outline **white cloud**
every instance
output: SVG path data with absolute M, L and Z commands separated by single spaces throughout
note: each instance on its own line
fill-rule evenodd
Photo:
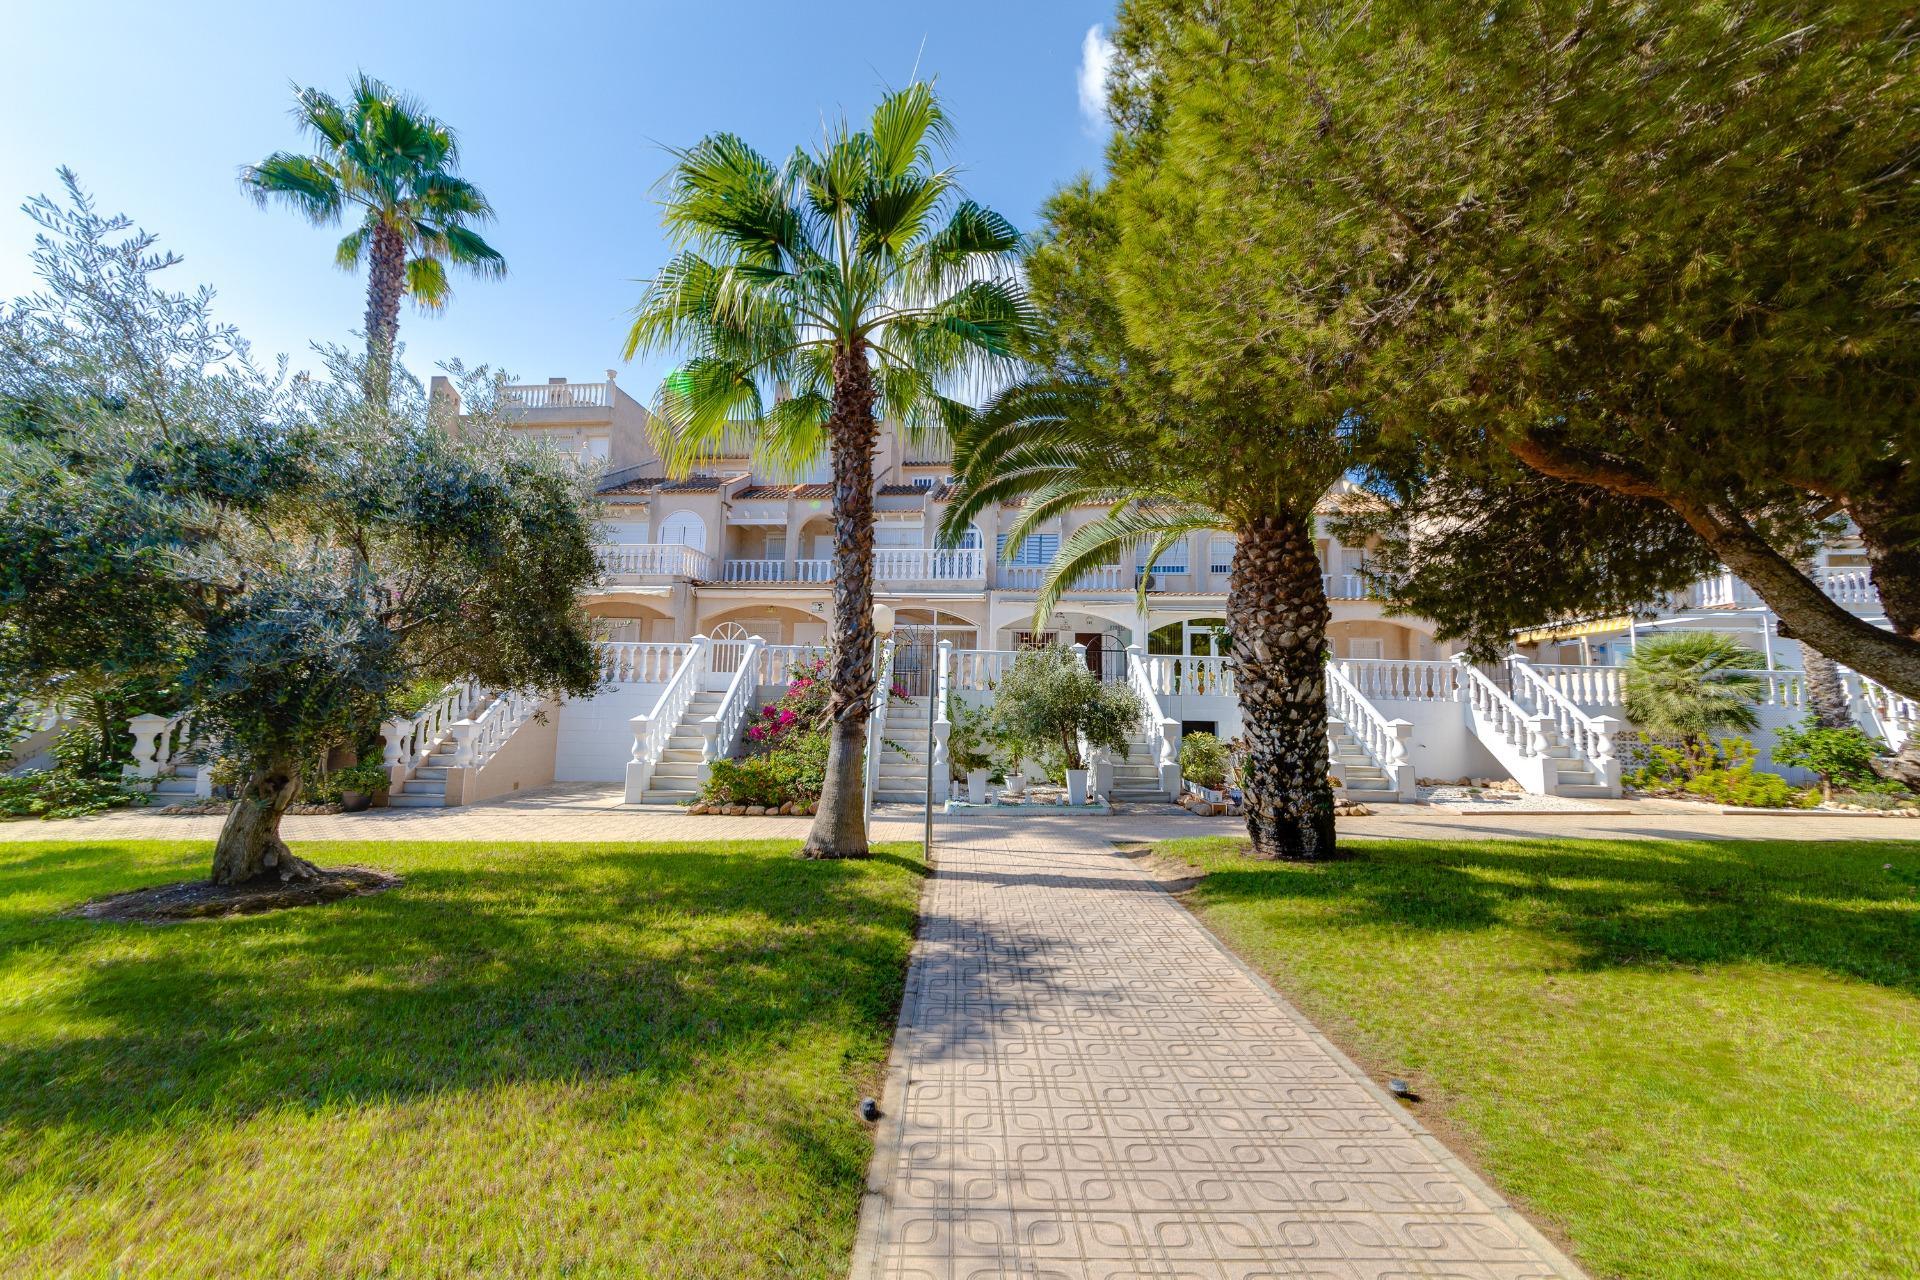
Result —
M 1107 81 L 1116 49 L 1098 23 L 1089 28 L 1083 39 L 1078 76 L 1079 105 L 1088 125 L 1096 131 L 1104 131 L 1106 127 Z

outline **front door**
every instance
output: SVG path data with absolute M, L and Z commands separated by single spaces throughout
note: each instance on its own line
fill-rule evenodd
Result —
M 1075 633 L 1075 643 L 1085 646 L 1087 667 L 1097 676 L 1103 676 L 1103 656 L 1101 644 L 1102 638 L 1101 633 Z

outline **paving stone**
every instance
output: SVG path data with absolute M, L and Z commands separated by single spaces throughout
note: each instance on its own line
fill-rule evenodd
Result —
M 1180 905 L 1114 850 L 1099 824 L 1046 823 L 982 812 L 943 822 L 909 982 L 854 1271 L 856 1280 L 957 1280 L 987 1277 L 1324 1277 L 1335 1280 L 1422 1276 L 1480 1280 L 1540 1280 L 1579 1273 L 1332 1048 L 1294 1010 L 1232 960 Z

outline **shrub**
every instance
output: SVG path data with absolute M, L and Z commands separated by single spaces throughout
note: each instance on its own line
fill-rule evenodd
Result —
M 1758 754 L 1750 740 L 1737 736 L 1716 741 L 1709 740 L 1683 749 L 1669 744 L 1644 741 L 1631 751 L 1641 760 L 1639 766 L 1623 774 L 1626 784 L 1640 791 L 1666 791 L 1685 790 L 1692 779 L 1707 773 L 1750 767 Z
M 1057 750 L 1066 769 L 1078 770 L 1087 767 L 1079 748 L 1082 737 L 1092 746 L 1127 753 L 1129 740 L 1144 713 L 1140 698 L 1128 685 L 1104 683 L 1066 648 L 1048 648 L 1023 652 L 995 689 L 996 713 L 1006 731 L 1037 752 Z
M 1820 776 L 1823 796 L 1831 800 L 1835 786 L 1873 787 L 1880 781 L 1872 768 L 1872 762 L 1881 752 L 1880 745 L 1856 727 L 1832 728 L 1822 726 L 1815 717 L 1809 715 L 1800 727 L 1782 729 L 1776 736 L 1773 758 L 1778 764 L 1803 766 Z
M 1685 785 L 1687 791 L 1723 804 L 1746 807 L 1779 808 L 1810 807 L 1819 802 L 1816 792 L 1796 790 L 1781 775 L 1756 771 L 1750 762 L 1735 767 L 1706 770 L 1689 779 Z
M 1754 705 L 1765 692 L 1764 681 L 1750 671 L 1764 662 L 1764 657 L 1725 635 L 1712 632 L 1677 632 L 1645 641 L 1634 650 L 1623 673 L 1623 700 L 1627 719 L 1651 737 L 1677 738 L 1696 756 L 1709 753 L 1713 734 L 1730 729 L 1750 730 L 1758 724 Z
M 390 777 L 386 769 L 376 760 L 358 763 L 332 772 L 330 779 L 333 788 L 340 792 L 351 791 L 371 796 L 388 789 L 390 782 Z
M 1210 790 L 1221 790 L 1225 785 L 1229 761 L 1229 749 L 1212 734 L 1201 731 L 1183 736 L 1179 754 L 1179 766 L 1183 777 Z
M 826 733 L 795 734 L 780 749 L 735 760 L 724 759 L 713 761 L 701 798 L 708 803 L 777 806 L 789 803 L 816 804 L 823 788 L 828 740 Z
M 986 708 L 967 703 L 950 693 L 947 702 L 947 715 L 950 726 L 947 748 L 950 775 L 955 781 L 963 780 L 974 770 L 991 770 L 995 763 L 990 747 L 996 738 L 994 716 Z
M 0 775 L 0 817 L 35 817 L 53 819 L 87 816 L 115 808 L 147 803 L 145 794 L 118 778 L 89 776 L 57 767 L 50 770 L 32 770 L 10 775 Z

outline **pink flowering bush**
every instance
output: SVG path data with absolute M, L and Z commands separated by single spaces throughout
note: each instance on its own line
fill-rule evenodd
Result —
M 779 805 L 789 802 L 816 804 L 823 786 L 828 742 L 828 712 L 830 692 L 825 675 L 825 659 L 817 659 L 795 666 L 786 691 L 744 730 L 747 754 L 740 760 L 714 761 L 701 798 L 711 804 Z

